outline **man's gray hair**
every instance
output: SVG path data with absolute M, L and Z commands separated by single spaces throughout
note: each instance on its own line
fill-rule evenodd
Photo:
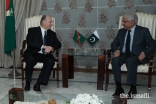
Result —
M 42 23 L 42 21 L 46 19 L 47 15 L 43 15 L 40 21 L 40 26 Z
M 138 21 L 138 15 L 137 17 L 136 13 L 128 13 L 126 14 L 122 17 L 128 18 L 128 21 L 134 20 L 136 25 Z

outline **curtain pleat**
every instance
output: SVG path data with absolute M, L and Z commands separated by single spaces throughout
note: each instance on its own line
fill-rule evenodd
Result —
M 4 31 L 5 21 L 5 0 L 0 0 L 0 15 L 1 13 L 0 18 L 0 50 L 1 48 L 0 55 L 0 67 L 4 66 L 4 59 L 5 61 L 4 54 L 4 33 L 5 29 Z

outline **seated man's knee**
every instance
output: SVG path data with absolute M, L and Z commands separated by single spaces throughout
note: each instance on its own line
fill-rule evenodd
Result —
M 120 62 L 120 61 L 118 57 L 114 57 L 113 59 L 112 57 L 112 62 L 110 63 L 116 63 Z
M 50 58 L 51 59 L 48 59 L 47 63 L 51 65 L 54 65 L 55 63 L 55 61 Z
M 129 57 L 126 61 L 126 65 L 134 65 L 135 61 L 134 59 L 130 58 Z
M 28 63 L 32 63 L 36 62 L 36 60 L 33 56 L 29 56 L 25 58 L 25 62 Z

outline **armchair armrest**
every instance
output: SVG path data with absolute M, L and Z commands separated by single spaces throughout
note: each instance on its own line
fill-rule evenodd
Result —
M 26 40 L 23 40 L 22 47 L 21 51 L 20 49 L 20 54 L 23 55 L 24 54 L 24 50 L 26 45 Z
M 55 52 L 55 57 L 57 63 L 59 59 L 59 49 L 56 49 Z
M 23 62 L 24 58 L 23 60 L 24 51 L 26 44 L 26 40 L 23 40 L 22 47 L 22 49 L 20 51 L 21 62 Z
M 150 54 L 149 56 L 150 60 L 149 67 L 152 67 L 153 69 L 153 64 L 154 56 L 156 55 L 156 51 L 155 51 L 151 53 Z
M 108 49 L 106 53 L 107 55 L 106 63 L 109 64 L 111 60 L 112 56 L 111 55 L 112 49 Z

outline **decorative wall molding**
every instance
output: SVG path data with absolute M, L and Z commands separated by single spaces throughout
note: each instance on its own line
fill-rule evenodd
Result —
M 102 51 L 103 50 L 107 49 L 107 42 L 105 41 L 101 41 L 99 47 Z
M 110 7 L 108 8 L 115 7 L 116 7 L 116 0 L 107 0 L 107 5 Z
M 145 12 L 142 6 L 136 6 L 138 7 L 134 7 L 136 8 L 135 12 Z
M 113 29 L 113 24 L 112 26 L 108 26 L 108 27 L 105 31 L 107 35 L 107 38 L 110 39 L 114 39 L 115 37 L 115 31 Z
M 92 34 L 91 30 L 85 30 L 85 37 L 87 38 Z
M 61 53 L 68 53 L 68 50 L 70 46 L 71 46 L 69 41 L 63 41 L 62 44 L 62 48 L 63 52 Z
M 144 4 L 152 4 L 153 2 L 153 0 L 143 0 Z
M 61 31 L 57 30 L 56 29 L 56 34 L 59 41 L 62 41 L 63 33 Z
M 102 9 L 102 10 L 99 11 L 101 12 L 99 18 L 99 23 L 106 23 L 108 20 L 108 16 L 109 14 L 107 10 Z
M 72 39 L 75 31 L 75 29 L 76 28 L 72 27 L 69 29 L 69 38 Z
M 42 6 L 41 10 L 43 11 L 47 11 L 47 5 L 45 0 L 44 0 Z
M 123 9 L 131 9 L 134 5 L 134 0 L 125 0 L 125 8 Z
M 70 9 L 77 9 L 77 0 L 68 0 L 69 5 Z
M 83 13 L 84 14 L 80 14 L 78 17 L 78 26 L 81 27 L 86 27 L 86 20 L 85 16 L 87 16 Z
M 63 14 L 62 20 L 62 24 L 69 24 L 70 20 L 70 18 L 71 16 L 69 11 L 64 11 Z
M 63 3 L 61 1 L 57 0 L 54 2 L 56 2 L 54 12 L 56 13 L 60 13 L 62 10 Z
M 88 12 L 90 13 L 93 9 L 94 4 L 93 0 L 85 0 L 86 2 L 85 6 L 85 10 L 83 11 Z

